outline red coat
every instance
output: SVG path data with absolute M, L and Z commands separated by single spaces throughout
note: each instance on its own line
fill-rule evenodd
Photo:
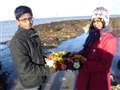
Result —
M 110 74 L 110 68 L 113 57 L 115 55 L 116 51 L 117 44 L 117 40 L 111 33 L 107 32 L 103 32 L 101 36 L 100 41 L 97 41 L 90 49 L 90 51 L 88 55 L 87 56 L 87 60 L 84 64 L 83 66 L 79 71 L 76 82 L 76 89 L 79 90 L 111 90 L 110 87 L 111 89 Z

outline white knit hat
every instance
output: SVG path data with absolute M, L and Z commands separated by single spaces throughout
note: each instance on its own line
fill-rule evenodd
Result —
M 102 18 L 103 18 L 105 22 L 105 26 L 108 26 L 109 22 L 109 15 L 108 10 L 103 7 L 97 7 L 93 12 L 92 19 L 97 17 Z

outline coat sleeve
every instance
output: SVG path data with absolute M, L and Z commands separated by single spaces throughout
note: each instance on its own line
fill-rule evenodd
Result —
M 98 56 L 100 57 L 92 57 L 95 59 L 99 59 L 96 61 L 89 61 L 89 60 L 85 63 L 87 64 L 86 67 L 87 65 L 87 70 L 90 71 L 95 72 L 93 71 L 97 72 L 102 71 L 109 72 L 112 61 L 113 58 L 116 53 L 117 39 L 116 38 L 112 38 L 110 39 L 109 39 L 103 49 L 101 49 L 101 55 Z
M 19 78 L 19 81 L 20 79 L 22 85 L 26 88 L 34 87 L 38 85 L 42 84 L 43 80 L 44 80 L 43 76 L 46 75 L 46 74 L 48 70 L 46 71 L 45 67 L 41 67 L 31 61 L 31 58 L 28 53 L 29 53 L 26 48 L 25 44 L 22 43 L 24 42 L 22 39 L 22 41 L 15 39 L 14 41 L 13 39 L 10 45 L 10 48 L 14 63 L 15 63 L 17 74 Z
M 27 50 L 24 44 L 22 43 L 24 42 L 22 39 L 22 41 L 15 39 L 11 41 L 10 46 L 11 54 L 15 65 L 18 72 L 19 73 L 30 72 L 28 73 L 33 72 L 37 71 L 33 69 L 38 68 L 38 65 L 35 65 L 35 64 L 31 62 L 31 58 L 28 53 L 30 52 L 28 51 Z

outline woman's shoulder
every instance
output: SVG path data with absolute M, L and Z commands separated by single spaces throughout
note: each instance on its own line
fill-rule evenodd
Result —
M 113 38 L 114 38 L 114 39 L 118 37 L 113 33 L 111 32 L 104 32 L 104 37 Z

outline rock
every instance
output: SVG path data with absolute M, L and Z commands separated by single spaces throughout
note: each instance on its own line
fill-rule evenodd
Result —
M 87 22 L 87 21 L 83 23 L 81 22 L 83 21 L 77 20 L 72 20 L 68 21 L 54 22 L 46 24 L 42 24 L 35 26 L 35 28 L 38 32 L 42 42 L 43 42 L 43 45 L 49 47 L 54 47 L 58 46 L 61 41 L 67 40 L 69 39 L 77 36 L 80 35 L 81 32 L 83 32 L 82 28 L 84 24 L 85 25 Z

